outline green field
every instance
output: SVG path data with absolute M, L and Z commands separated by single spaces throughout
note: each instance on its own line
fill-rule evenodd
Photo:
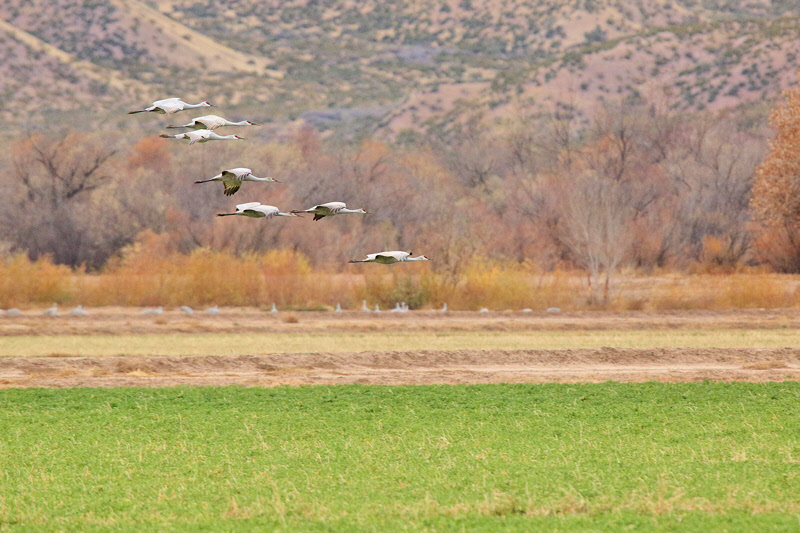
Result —
M 619 348 L 654 348 L 658 347 L 721 348 L 791 347 L 800 345 L 800 331 L 793 329 L 751 329 L 596 331 L 552 331 L 506 332 L 478 331 L 428 332 L 424 331 L 402 332 L 273 333 L 267 334 L 194 334 L 96 335 L 22 336 L 0 337 L 0 356 L 33 356 L 66 355 L 85 356 L 152 355 L 178 356 L 189 355 L 225 355 L 322 352 L 334 353 L 378 350 L 383 351 L 489 349 L 557 349 L 598 348 L 608 346 Z
M 348 386 L 283 388 L 66 389 L 14 389 L 0 392 L 0 530 L 139 531 L 524 531 L 625 531 L 798 531 L 800 523 L 800 383 L 759 383 L 429 386 L 419 387 Z

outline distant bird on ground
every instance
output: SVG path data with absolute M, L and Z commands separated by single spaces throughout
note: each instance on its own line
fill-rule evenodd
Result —
M 15 317 L 20 316 L 23 314 L 22 313 L 19 309 L 15 308 L 11 308 L 6 311 L 6 315 L 10 317 Z
M 549 313 L 558 313 L 562 310 L 560 308 L 556 307 L 551 307 L 546 310 Z
M 223 171 L 219 174 L 209 179 L 195 181 L 196 184 L 218 181 L 222 182 L 224 189 L 224 195 L 230 196 L 236 193 L 240 188 L 244 181 L 259 182 L 281 182 L 271 177 L 260 178 L 252 175 L 252 170 L 248 168 L 234 168 Z
M 213 105 L 206 101 L 196 104 L 189 104 L 177 98 L 170 98 L 154 101 L 151 106 L 141 110 L 130 111 L 128 114 L 134 114 L 148 112 L 170 115 L 186 109 L 205 107 L 210 107 Z
M 272 306 L 271 311 L 269 312 L 273 313 L 277 313 L 278 311 L 275 303 L 273 303 Z
M 258 202 L 249 202 L 251 203 L 240 204 L 236 205 L 236 212 L 232 213 L 218 213 L 218 216 L 230 216 L 239 215 L 254 218 L 265 218 L 270 219 L 277 216 L 292 217 L 296 217 L 300 216 L 292 213 L 283 213 L 276 207 L 262 204 Z
M 317 205 L 305 210 L 292 210 L 292 213 L 313 213 L 314 217 L 313 220 L 316 221 L 325 217 L 348 213 L 367 214 L 367 211 L 363 209 L 347 209 L 345 202 L 328 202 L 328 203 Z
M 217 305 L 215 305 L 212 307 L 207 309 L 206 312 L 208 314 L 212 314 L 217 315 L 215 314 L 220 314 L 220 311 Z
M 376 302 L 375 310 L 374 308 L 373 312 L 378 313 L 382 312 L 381 311 L 378 304 Z
M 371 310 L 367 307 L 366 300 L 362 300 L 362 311 L 365 312 L 371 312 Z
M 408 312 L 410 310 L 409 309 L 405 302 L 398 302 L 400 303 L 396 303 L 396 307 L 395 308 L 391 310 L 391 312 L 404 313 Z
M 188 139 L 190 145 L 197 143 L 204 143 L 213 140 L 243 140 L 244 138 L 234 135 L 221 136 L 210 130 L 204 129 L 172 135 L 166 134 L 161 134 L 160 137 L 163 138 Z
M 334 312 L 337 313 L 342 313 L 342 309 L 341 308 L 340 303 L 337 303 L 337 305 Z
M 489 312 L 488 308 L 481 308 L 479 311 L 479 313 L 487 313 Z
M 447 304 L 446 301 L 443 305 L 442 309 L 439 311 L 442 313 L 447 313 Z
M 44 315 L 49 316 L 58 316 L 58 312 L 57 305 L 55 302 L 52 307 L 47 309 L 43 312 Z
M 180 307 L 181 311 L 182 311 L 188 315 L 193 315 L 194 313 L 193 309 L 191 307 L 187 306 L 182 306 Z
M 530 313 L 534 311 L 530 308 L 525 308 L 520 311 L 523 313 Z
M 215 115 L 208 115 L 206 116 L 199 117 L 192 119 L 189 123 L 182 125 L 170 125 L 166 126 L 167 129 L 186 128 L 198 130 L 203 129 L 214 130 L 223 126 L 255 126 L 259 124 L 246 120 L 244 120 L 237 122 L 232 122 L 222 117 Z
M 79 304 L 76 308 L 72 309 L 69 314 L 73 316 L 87 316 L 88 312 L 81 307 L 83 306 Z
M 5 314 L 5 310 L 1 309 L 0 310 L 0 316 L 4 315 Z
M 144 315 L 160 315 L 164 312 L 161 306 L 158 307 L 154 309 L 152 308 L 147 308 L 142 311 L 141 314 Z
M 426 261 L 430 259 L 423 255 L 416 257 L 411 257 L 411 252 L 397 251 L 386 251 L 384 252 L 376 253 L 367 255 L 366 259 L 358 260 L 350 260 L 349 263 L 374 262 L 384 264 L 393 264 L 399 262 L 422 261 Z

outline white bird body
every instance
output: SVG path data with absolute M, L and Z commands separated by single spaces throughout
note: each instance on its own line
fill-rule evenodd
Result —
M 235 122 L 230 121 L 222 117 L 215 115 L 208 115 L 206 116 L 199 117 L 192 119 L 189 123 L 182 125 L 170 125 L 166 126 L 168 129 L 181 128 L 214 130 L 223 126 L 238 126 L 259 125 L 250 121 L 246 120 Z
M 189 104 L 179 99 L 181 98 L 170 98 L 154 101 L 151 106 L 141 110 L 131 111 L 127 114 L 133 114 L 145 112 L 153 112 L 153 113 L 170 115 L 186 109 L 189 109 L 203 107 L 209 107 L 213 106 L 209 102 L 205 101 L 198 104 Z
M 236 205 L 236 211 L 233 213 L 218 213 L 218 216 L 229 216 L 238 215 L 256 218 L 265 218 L 270 219 L 277 216 L 292 217 L 296 217 L 300 216 L 292 213 L 287 213 L 281 212 L 276 206 L 265 205 L 258 202 L 251 202 L 247 203 Z
M 77 316 L 87 316 L 88 312 L 81 307 L 83 306 L 79 304 L 78 306 L 70 311 L 70 315 Z
M 192 145 L 196 143 L 204 143 L 213 140 L 242 140 L 243 138 L 236 135 L 229 135 L 221 136 L 208 129 L 201 129 L 188 132 L 171 135 L 167 134 L 161 134 L 160 138 L 167 138 L 184 139 L 189 140 L 189 144 Z
M 306 210 L 293 210 L 292 213 L 310 213 L 314 214 L 314 222 L 327 216 L 332 216 L 340 214 L 351 213 L 365 214 L 368 212 L 363 209 L 347 209 L 345 202 L 328 202 L 328 203 L 316 205 Z
M 220 311 L 217 305 L 215 305 L 212 307 L 207 309 L 206 312 L 208 314 L 220 314 Z
M 236 193 L 240 188 L 244 181 L 259 182 L 278 182 L 280 181 L 270 177 L 260 178 L 252 175 L 252 170 L 248 168 L 235 168 L 222 171 L 221 173 L 209 179 L 195 181 L 195 183 L 204 183 L 216 181 L 222 182 L 224 189 L 224 195 L 230 196 Z
M 443 305 L 442 309 L 439 311 L 442 313 L 447 313 L 447 304 L 446 301 Z
M 416 257 L 411 257 L 411 253 L 403 251 L 386 251 L 384 252 L 376 253 L 367 255 L 366 259 L 358 260 L 350 260 L 349 263 L 374 262 L 384 264 L 393 264 L 399 262 L 422 261 L 428 261 L 427 257 L 423 255 Z
M 272 306 L 271 311 L 269 312 L 274 313 L 278 313 L 278 311 L 275 303 L 273 303 Z
M 366 300 L 362 300 L 362 311 L 365 312 L 371 312 L 371 310 L 367 307 Z
M 143 315 L 160 315 L 164 312 L 162 306 L 160 306 L 154 309 L 150 308 L 145 309 L 140 313 Z
M 182 311 L 188 315 L 192 315 L 195 313 L 194 312 L 192 308 L 188 306 L 181 306 L 181 311 Z
M 337 313 L 342 313 L 342 309 L 341 308 L 340 303 L 337 303 L 337 305 L 334 312 Z
M 52 307 L 45 310 L 43 314 L 47 316 L 58 316 L 58 312 L 57 305 L 55 302 Z
M 11 308 L 6 311 L 6 315 L 12 317 L 20 316 L 23 314 L 22 313 L 19 309 L 15 308 Z

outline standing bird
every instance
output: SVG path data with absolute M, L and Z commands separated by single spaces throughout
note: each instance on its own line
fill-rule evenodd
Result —
M 185 133 L 181 133 L 173 135 L 165 134 L 161 134 L 160 137 L 165 138 L 186 139 L 190 141 L 189 144 L 193 146 L 196 142 L 203 143 L 213 140 L 243 140 L 244 138 L 234 135 L 221 136 L 209 130 L 204 129 L 202 130 L 197 130 Z
M 349 213 L 367 214 L 367 211 L 363 209 L 347 209 L 345 202 L 328 202 L 328 203 L 317 205 L 305 210 L 292 210 L 292 213 L 313 213 L 314 217 L 313 220 L 316 221 L 327 216 L 332 216 L 340 214 Z
M 47 309 L 43 312 L 44 315 L 49 316 L 58 316 L 58 310 L 57 305 L 55 302 L 52 307 Z
M 70 311 L 70 315 L 75 316 L 87 316 L 88 312 L 81 307 L 83 306 L 79 304 L 78 306 Z
M 210 107 L 213 105 L 206 101 L 196 104 L 189 104 L 180 100 L 179 98 L 167 98 L 169 99 L 156 100 L 151 106 L 141 110 L 129 111 L 128 114 L 134 114 L 148 112 L 170 115 L 186 109 L 205 107 Z
M 170 125 L 166 126 L 167 129 L 184 128 L 194 129 L 196 130 L 203 129 L 214 130 L 219 127 L 226 126 L 256 126 L 256 123 L 246 120 L 236 122 L 232 122 L 222 117 L 215 115 L 209 115 L 200 117 L 192 119 L 189 123 L 182 125 Z
M 236 205 L 236 211 L 233 213 L 218 213 L 218 216 L 229 216 L 238 215 L 256 218 L 265 218 L 270 219 L 277 216 L 292 217 L 298 217 L 299 215 L 291 213 L 283 213 L 276 207 L 262 204 L 258 202 L 249 202 L 251 203 L 240 204 Z
M 422 261 L 426 261 L 430 259 L 423 255 L 416 257 L 411 257 L 411 253 L 402 251 L 387 251 L 368 255 L 367 255 L 366 259 L 358 260 L 350 260 L 349 263 L 353 263 L 374 262 L 384 264 L 393 264 L 399 262 Z
M 250 168 L 235 168 L 222 171 L 221 173 L 209 179 L 195 181 L 196 184 L 217 181 L 222 181 L 224 188 L 224 195 L 229 196 L 234 194 L 240 189 L 242 182 L 247 181 L 275 182 L 280 183 L 280 181 L 270 177 L 260 178 L 253 176 Z

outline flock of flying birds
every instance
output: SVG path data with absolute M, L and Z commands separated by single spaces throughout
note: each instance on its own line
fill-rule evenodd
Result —
M 368 214 L 365 209 L 347 209 L 345 202 L 331 202 L 320 204 L 304 210 L 293 210 L 289 212 L 282 212 L 277 207 L 256 202 L 250 202 L 236 205 L 235 213 L 219 213 L 218 216 L 241 216 L 270 219 L 276 217 L 301 217 L 300 213 L 314 214 L 314 221 L 335 215 L 351 213 L 358 214 Z M 259 125 L 247 120 L 232 122 L 215 115 L 208 115 L 195 118 L 183 125 L 168 125 L 167 129 L 187 128 L 187 132 L 175 134 L 160 134 L 161 138 L 186 139 L 190 145 L 215 140 L 242 140 L 238 135 L 218 135 L 214 130 L 226 126 L 254 126 Z M 280 182 L 272 177 L 255 177 L 250 168 L 233 168 L 224 170 L 219 174 L 209 179 L 199 180 L 194 183 L 222 182 L 224 195 L 231 196 L 239 190 L 244 182 Z M 140 110 L 130 111 L 129 114 L 148 112 L 169 115 L 185 110 L 213 106 L 207 101 L 196 104 L 189 104 L 177 98 L 170 98 L 156 101 L 149 107 Z M 410 252 L 400 251 L 384 251 L 367 255 L 365 259 L 349 260 L 350 263 L 371 262 L 385 264 L 429 260 L 424 254 L 414 258 Z

